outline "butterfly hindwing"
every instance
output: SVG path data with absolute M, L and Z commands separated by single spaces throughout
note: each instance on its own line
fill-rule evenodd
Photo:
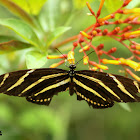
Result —
M 83 99 L 87 101 L 88 98 L 91 104 L 91 102 L 93 102 L 99 103 L 106 106 L 107 104 L 111 107 L 112 106 L 114 101 L 119 102 L 138 102 L 140 101 L 140 97 L 135 93 L 140 93 L 140 88 L 139 90 L 140 84 L 140 83 L 137 82 L 125 77 L 117 75 L 113 75 L 101 72 L 86 70 L 82 70 L 84 71 L 77 71 L 75 72 L 74 81 L 76 84 L 77 95 L 79 94 Z
M 77 100 L 84 100 L 90 105 L 88 106 L 92 106 L 94 108 L 105 108 L 112 107 L 114 104 L 114 102 L 110 101 L 105 101 L 102 99 L 96 96 L 89 91 L 88 91 L 82 87 L 76 84 L 75 87 L 76 88 Z

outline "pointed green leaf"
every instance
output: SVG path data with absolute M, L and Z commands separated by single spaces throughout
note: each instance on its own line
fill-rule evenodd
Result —
M 132 1 L 128 4 L 126 8 L 131 9 L 132 8 L 139 7 L 140 3 L 140 1 L 138 0 L 134 0 Z
M 0 54 L 12 51 L 19 50 L 31 47 L 31 45 L 26 43 L 25 43 L 18 41 L 13 40 L 9 41 L 0 43 Z
M 35 15 L 38 15 L 42 7 L 47 0 L 11 0 L 18 5 L 20 7 L 26 11 L 27 13 Z
M 123 1 L 117 0 L 111 1 L 113 0 L 106 0 L 104 4 L 104 5 L 108 11 L 109 13 L 109 14 L 114 12 L 119 8 L 120 8 L 123 3 Z
M 31 51 L 27 53 L 26 56 L 26 62 L 27 68 L 39 68 L 43 66 L 47 61 L 46 55 L 44 54 L 39 53 L 41 52 L 35 51 Z
M 6 26 L 7 27 L 15 32 L 25 40 L 34 46 L 35 46 L 39 48 L 40 44 L 39 40 L 37 36 L 30 26 L 27 24 L 19 20 L 15 19 L 0 19 L 0 25 Z
M 58 10 L 56 10 L 58 5 L 57 5 L 56 1 L 55 4 L 52 0 L 48 0 L 48 2 L 44 5 L 45 9 L 44 7 L 43 10 L 42 9 L 38 17 L 40 23 L 44 30 L 45 31 L 53 31 L 55 27 L 55 18 L 53 17 L 56 17 L 57 11 Z
M 78 9 L 80 9 L 84 7 L 85 5 L 86 7 L 86 2 L 91 2 L 96 0 L 73 0 L 74 7 Z
M 129 112 L 131 112 L 131 109 L 127 103 L 119 103 L 120 106 L 125 110 Z
M 48 48 L 52 42 L 60 36 L 65 32 L 71 29 L 71 27 L 60 27 L 56 28 L 52 33 L 50 33 L 47 39 L 47 44 L 46 42 L 47 46 L 46 44 L 47 48 Z
M 0 35 L 0 43 L 7 42 L 12 40 L 16 40 L 17 39 L 12 36 L 8 36 Z
M 7 9 L 8 7 L 8 11 L 9 10 L 16 15 L 23 19 L 30 24 L 34 26 L 35 26 L 34 22 L 30 15 L 23 10 L 22 7 L 20 7 L 11 1 L 7 0 L 0 0 L 0 4 L 4 5 Z M 19 1 L 20 3 L 22 2 L 20 1 Z

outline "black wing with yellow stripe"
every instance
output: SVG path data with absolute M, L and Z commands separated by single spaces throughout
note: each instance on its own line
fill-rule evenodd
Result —
M 82 70 L 84 71 L 76 71 L 73 80 L 75 84 L 75 88 L 78 100 L 86 100 L 89 105 L 93 106 L 93 108 L 106 108 L 111 107 L 114 105 L 114 101 L 117 102 L 140 102 L 140 97 L 136 94 L 139 93 L 140 93 L 140 83 L 139 83 L 128 78 L 126 78 L 122 76 L 109 74 L 101 72 L 86 70 Z
M 69 76 L 66 70 L 58 69 L 45 68 L 43 69 L 37 69 L 23 70 L 7 73 L 0 76 L 0 93 L 3 93 L 9 95 L 22 97 L 26 97 L 27 101 L 38 104 L 50 105 L 49 104 L 53 96 L 59 92 L 64 91 L 68 88 L 70 80 Z
M 69 89 L 70 96 L 76 93 L 78 101 L 79 100 L 85 100 L 88 104 L 94 108 L 106 108 L 114 106 L 114 102 L 140 102 L 140 97 L 136 94 L 140 92 L 140 83 L 139 83 L 128 78 L 126 78 L 122 76 L 109 74 L 101 72 L 86 70 L 79 71 L 75 71 L 76 66 L 74 65 L 70 65 L 70 70 L 68 71 L 60 69 L 54 68 L 35 69 L 23 70 L 7 73 L 0 76 L 0 93 L 3 93 L 9 95 L 22 97 L 26 97 L 27 101 L 38 104 L 43 105 L 49 105 L 50 101 L 51 101 L 53 96 L 57 94 L 59 92 Z

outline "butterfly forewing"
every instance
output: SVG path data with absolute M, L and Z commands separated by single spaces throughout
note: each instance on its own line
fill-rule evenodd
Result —
M 67 71 L 60 69 L 55 69 L 48 68 L 44 69 L 36 69 L 24 70 L 8 73 L 0 76 L 0 92 L 6 94 L 15 96 L 19 96 L 26 97 L 27 100 L 34 103 L 40 104 L 44 104 L 48 105 L 50 102 L 53 96 L 59 92 L 64 91 L 67 89 L 70 81 L 69 75 L 68 75 Z

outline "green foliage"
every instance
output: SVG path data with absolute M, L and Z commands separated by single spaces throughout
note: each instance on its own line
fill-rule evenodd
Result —
M 45 106 L 40 106 L 29 103 L 24 99 L 2 95 L 0 97 L 0 130 L 2 131 L 3 135 L 1 139 L 6 140 L 28 140 L 32 139 L 36 140 L 40 139 L 43 140 L 65 140 L 69 139 L 78 140 L 89 140 L 93 139 L 104 140 L 121 140 L 126 139 L 128 140 L 132 138 L 139 139 L 140 136 L 139 131 L 140 125 L 139 108 L 139 104 L 135 104 L 131 105 L 131 112 L 125 111 L 130 109 L 126 104 L 122 105 L 125 110 L 118 105 L 110 109 L 104 110 L 94 110 L 87 105 L 84 101 L 76 101 L 76 96 L 69 97 L 68 92 L 59 93 L 59 97 L 55 96 L 49 107 Z M 0 73 L 2 74 L 6 72 L 28 68 L 39 68 L 45 65 L 48 66 L 53 62 L 57 62 L 59 60 L 47 60 L 47 54 L 56 54 L 56 52 L 51 50 L 51 47 L 67 38 L 78 34 L 80 30 L 84 29 L 93 23 L 94 19 L 85 15 L 89 12 L 85 6 L 86 1 L 72 0 L 10 0 L 0 0 L 0 4 L 2 5 L 0 13 L 3 11 L 8 18 L 0 18 L 0 26 Z M 107 15 L 123 2 L 119 0 L 115 1 L 108 0 L 103 7 L 103 14 Z M 111 39 L 98 37 L 94 41 L 95 47 L 101 43 L 105 43 L 106 49 L 116 44 Z M 128 53 L 118 42 L 117 46 L 121 53 L 115 54 L 118 56 L 122 54 L 127 57 Z M 99 4 L 99 0 L 90 0 L 92 7 L 97 11 Z M 62 53 L 67 53 L 67 50 L 72 47 L 72 42 L 60 49 Z M 118 66 L 110 68 L 109 72 L 118 73 Z M 87 66 L 83 66 L 81 61 L 77 68 L 80 69 L 87 69 Z M 79 60 L 84 56 L 76 54 L 80 54 L 75 51 L 76 60 Z M 133 3 L 138 5 L 138 0 L 135 0 Z M 91 59 L 97 60 L 96 55 Z M 67 69 L 64 65 L 63 68 Z M 10 15 L 8 11 L 11 11 Z
M 70 27 L 59 27 L 57 28 L 49 34 L 48 39 L 47 37 L 46 48 L 48 48 L 52 43 L 52 42 L 60 36 L 67 31 L 71 29 Z
M 25 11 L 30 14 L 37 15 L 38 15 L 42 7 L 47 0 L 27 0 L 29 1 L 25 0 L 20 1 L 18 0 L 11 0 L 15 3 Z
M 96 0 L 73 0 L 73 1 L 75 8 L 80 9 L 84 7 L 85 5 L 86 7 L 86 2 L 91 2 Z
M 39 68 L 43 66 L 43 64 L 44 66 L 47 61 L 46 56 L 45 54 L 42 54 L 37 51 L 31 51 L 27 53 L 26 56 L 26 62 L 27 68 Z
M 40 45 L 39 40 L 36 35 L 35 33 L 29 25 L 19 20 L 15 19 L 1 19 L 0 21 L 0 25 L 6 26 L 7 27 L 15 32 L 26 41 L 31 44 L 38 48 Z

